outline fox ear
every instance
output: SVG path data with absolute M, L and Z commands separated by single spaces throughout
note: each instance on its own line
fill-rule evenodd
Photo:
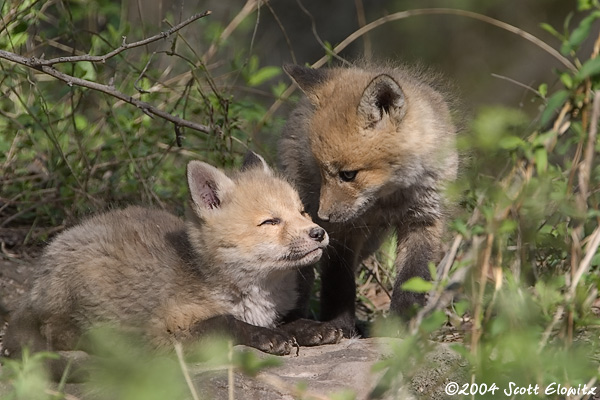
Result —
M 313 104 L 319 104 L 319 99 L 316 90 L 317 88 L 329 79 L 329 71 L 325 69 L 317 69 L 291 64 L 285 64 L 283 67 L 284 71 L 289 75 L 298 86 L 306 95 Z
M 364 91 L 358 106 L 358 115 L 363 118 L 366 127 L 374 127 L 377 123 L 383 119 L 386 113 L 392 120 L 398 122 L 403 118 L 406 112 L 405 100 L 405 96 L 399 84 L 393 78 L 385 74 L 376 77 L 372 80 Z
M 250 150 L 246 152 L 241 168 L 241 171 L 245 171 L 254 168 L 262 168 L 264 172 L 270 175 L 272 172 L 270 168 L 266 162 L 263 157 L 254 152 Z
M 220 170 L 206 163 L 198 161 L 190 161 L 187 167 L 187 175 L 188 183 L 192 205 L 197 211 L 202 212 L 206 210 L 219 208 L 223 199 L 224 194 L 233 188 L 234 182 Z

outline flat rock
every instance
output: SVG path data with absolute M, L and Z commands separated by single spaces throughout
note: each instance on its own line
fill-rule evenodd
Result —
M 249 377 L 240 373 L 233 373 L 233 398 L 240 400 L 253 399 L 265 399 L 328 398 L 332 395 L 346 393 L 355 393 L 357 399 L 367 399 L 384 372 L 372 372 L 373 365 L 380 361 L 393 357 L 392 345 L 402 339 L 386 338 L 370 338 L 368 339 L 346 339 L 335 345 L 328 345 L 316 347 L 301 347 L 298 355 L 282 357 L 282 365 L 264 370 L 255 377 Z M 464 383 L 460 367 L 460 357 L 445 344 L 434 344 L 434 350 L 426 358 L 426 366 L 417 371 L 412 382 L 398 389 L 399 393 L 387 393 L 383 398 L 400 398 L 408 400 L 420 398 L 433 399 L 445 399 L 444 384 L 452 379 Z M 203 371 L 200 364 L 194 371 L 194 381 L 197 387 L 207 388 L 212 399 L 229 399 L 230 381 L 226 370 Z M 267 357 L 264 353 L 247 348 L 259 357 Z

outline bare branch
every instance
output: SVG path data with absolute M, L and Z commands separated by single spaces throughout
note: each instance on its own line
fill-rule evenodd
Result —
M 166 31 L 160 33 L 151 37 L 132 43 L 126 43 L 126 37 L 123 37 L 122 45 L 118 48 L 104 55 L 97 56 L 87 55 L 59 57 L 47 60 L 32 58 L 30 67 L 46 66 L 50 66 L 61 63 L 68 63 L 85 61 L 92 62 L 102 62 L 102 63 L 126 50 L 137 47 L 140 47 L 148 44 L 168 37 L 184 27 L 197 20 L 211 14 L 211 11 L 205 11 L 205 12 L 197 14 L 191 17 Z
M 104 93 L 128 103 L 132 104 L 150 116 L 155 115 L 171 122 L 181 127 L 185 127 L 209 134 L 211 130 L 208 126 L 189 121 L 181 118 L 159 109 L 150 104 L 123 93 L 110 86 L 86 80 L 69 75 L 57 70 L 50 66 L 37 64 L 37 60 L 21 56 L 4 50 L 0 50 L 0 58 L 14 62 L 47 74 L 66 83 L 70 86 L 76 85 Z

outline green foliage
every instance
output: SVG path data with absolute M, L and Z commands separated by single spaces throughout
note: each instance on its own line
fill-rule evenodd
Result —
M 239 163 L 257 123 L 262 120 L 266 107 L 246 93 L 233 93 L 231 88 L 240 72 L 247 86 L 266 86 L 282 73 L 279 67 L 261 66 L 256 55 L 249 56 L 231 40 L 216 49 L 227 57 L 237 47 L 236 62 L 230 65 L 231 71 L 208 69 L 197 49 L 208 49 L 224 30 L 219 24 L 202 18 L 194 23 L 195 28 L 205 33 L 194 46 L 178 33 L 156 43 L 154 51 L 141 47 L 125 51 L 103 63 L 85 61 L 55 64 L 54 68 L 68 75 L 111 87 L 129 96 L 133 96 L 173 115 L 209 126 L 208 134 L 176 126 L 166 120 L 149 116 L 139 109 L 104 93 L 62 83 L 35 71 L 4 60 L 0 62 L 0 86 L 5 94 L 0 100 L 0 128 L 1 174 L 0 221 L 1 226 L 31 227 L 34 237 L 44 233 L 45 229 L 71 224 L 85 214 L 128 203 L 139 203 L 170 208 L 180 212 L 186 198 L 186 186 L 183 179 L 185 165 L 190 158 L 205 160 L 216 165 L 232 167 Z M 170 26 L 131 26 L 118 3 L 103 1 L 88 3 L 67 2 L 65 8 L 57 3 L 9 1 L 0 5 L 6 29 L 0 37 L 0 48 L 47 59 L 78 54 L 103 55 L 119 47 L 124 40 L 130 43 L 166 30 Z M 54 47 L 43 41 L 41 46 L 31 49 L 31 41 L 39 32 L 62 46 Z M 88 26 L 101 26 L 102 30 L 90 31 Z M 214 78 L 214 74 L 227 76 L 232 79 Z M 246 23 L 239 30 L 249 30 Z
M 460 340 L 451 346 L 462 356 L 470 381 L 507 389 L 511 383 L 521 386 L 558 384 L 575 387 L 600 377 L 595 363 L 600 355 L 595 331 L 600 322 L 592 307 L 600 287 L 600 257 L 595 239 L 600 217 L 600 168 L 597 155 L 600 144 L 587 141 L 597 121 L 593 117 L 594 90 L 600 89 L 600 57 L 582 53 L 600 19 L 598 0 L 577 0 L 578 14 L 570 14 L 559 29 L 545 23 L 540 26 L 559 40 L 558 49 L 572 67 L 556 71 L 555 81 L 538 83 L 531 102 L 539 108 L 535 119 L 522 110 L 498 106 L 482 106 L 458 142 L 466 161 L 459 181 L 448 190 L 462 201 L 462 209 L 450 223 L 450 232 L 463 239 L 450 268 L 450 275 L 468 270 L 464 283 L 452 286 L 461 295 L 445 310 L 435 310 L 408 325 L 386 320 L 379 328 L 383 335 L 404 336 L 388 357 L 373 368 L 383 375 L 372 396 L 396 390 L 409 381 L 432 348 L 429 339 L 461 318 L 470 321 Z M 175 115 L 209 126 L 208 134 L 180 128 L 105 94 L 58 82 L 41 73 L 0 60 L 0 114 L 1 193 L 0 198 L 0 226 L 57 227 L 74 222 L 82 214 L 122 203 L 147 203 L 181 210 L 185 196 L 184 167 L 189 158 L 203 159 L 217 165 L 236 166 L 252 139 L 273 155 L 273 141 L 252 134 L 262 126 L 266 108 L 251 92 L 278 99 L 286 87 L 279 66 L 262 65 L 246 40 L 254 28 L 247 18 L 237 28 L 242 38 L 230 36 L 224 24 L 203 18 L 194 25 L 201 33 L 196 43 L 190 44 L 185 33 L 176 33 L 155 47 L 130 49 L 102 63 L 82 62 L 58 64 L 54 68 L 72 76 L 105 84 Z M 118 47 L 126 35 L 128 43 L 169 28 L 129 23 L 118 3 L 108 1 L 52 3 L 29 0 L 1 2 L 2 30 L 0 48 L 45 59 L 76 54 L 104 55 Z M 157 357 L 113 333 L 100 335 L 99 343 L 107 343 L 88 388 L 102 398 L 153 399 L 190 397 L 179 362 L 173 355 Z M 21 361 L 6 361 L 1 378 L 11 389 L 6 399 L 52 399 L 43 365 L 46 354 L 25 355 Z M 191 352 L 190 358 L 232 365 L 252 375 L 278 362 L 273 358 L 260 358 L 251 353 L 234 353 L 230 361 L 227 341 L 217 341 Z M 390 289 L 397 246 L 395 237 L 387 240 L 375 259 L 384 273 L 380 283 Z M 405 284 L 404 289 L 443 295 L 451 279 L 433 270 L 434 283 L 415 278 Z M 332 43 L 324 42 L 325 51 L 333 63 Z M 561 398 L 557 395 L 530 395 L 516 398 Z M 362 270 L 361 279 L 366 282 L 376 273 Z M 341 392 L 331 398 L 353 398 L 353 393 Z M 266 121 L 268 129 L 281 121 Z M 33 48 L 33 38 L 42 44 Z
M 453 192 L 462 192 L 465 213 L 450 223 L 451 229 L 462 237 L 462 245 L 453 261 L 451 273 L 469 268 L 461 299 L 451 308 L 456 321 L 467 315 L 473 327 L 465 333 L 465 340 L 451 345 L 464 359 L 468 378 L 462 384 L 477 389 L 475 385 L 497 386 L 499 391 L 476 398 L 496 398 L 517 387 L 538 387 L 538 393 L 512 393 L 507 397 L 551 399 L 565 398 L 554 390 L 557 386 L 579 388 L 600 377 L 596 363 L 600 354 L 595 331 L 600 319 L 591 306 L 597 299 L 600 280 L 598 243 L 597 239 L 600 196 L 596 189 L 600 182 L 597 139 L 588 139 L 599 123 L 592 111 L 596 99 L 593 91 L 600 86 L 600 58 L 596 52 L 588 59 L 579 60 L 577 50 L 589 39 L 600 13 L 597 2 L 579 1 L 580 10 L 588 10 L 576 27 L 570 30 L 568 17 L 564 34 L 547 24 L 541 26 L 561 41 L 561 53 L 569 57 L 576 70 L 557 71 L 558 84 L 552 87 L 546 83 L 539 84 L 534 102 L 540 104 L 538 117 L 532 121 L 523 111 L 498 107 L 482 107 L 458 144 L 470 161 Z M 405 332 L 405 341 L 394 350 L 394 356 L 376 365 L 376 369 L 386 371 L 374 393 L 381 394 L 400 387 L 400 382 L 410 382 L 416 366 L 423 365 L 424 341 L 446 324 L 447 316 L 440 310 L 435 310 Z M 411 280 L 404 286 L 418 292 L 429 291 L 421 280 Z M 434 285 L 430 295 L 441 294 L 448 283 L 447 279 Z M 473 398 L 468 390 L 455 398 Z M 404 330 L 392 324 L 392 331 Z
M 47 400 L 55 398 L 52 394 L 47 391 L 49 384 L 49 378 L 44 364 L 45 360 L 56 358 L 55 354 L 42 352 L 31 354 L 27 348 L 24 348 L 21 360 L 12 360 L 4 359 L 3 361 L 1 380 L 9 384 L 11 388 L 10 392 L 2 394 L 2 400 Z

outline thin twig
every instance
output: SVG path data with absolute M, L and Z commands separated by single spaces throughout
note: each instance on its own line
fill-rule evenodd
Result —
M 290 40 L 284 27 L 275 11 L 272 7 L 270 3 L 270 2 L 267 1 L 263 4 L 267 7 L 271 13 L 283 35 L 287 46 L 289 50 L 292 61 L 295 65 L 297 63 L 294 51 Z
M 301 0 L 296 0 L 296 2 L 303 13 L 308 16 L 311 22 L 311 30 L 314 37 L 326 53 L 326 60 L 332 57 L 337 59 L 344 64 L 351 64 L 339 56 L 338 57 L 338 52 L 330 50 L 323 41 L 317 31 L 316 22 L 315 18 L 312 14 L 304 5 Z
M 153 58 L 156 53 L 157 52 L 153 52 L 150 56 L 146 64 L 136 80 L 135 80 L 133 85 L 136 90 L 141 93 L 149 93 L 148 91 L 139 86 L 139 82 L 143 79 Z
M 357 14 L 357 20 L 359 28 L 365 27 L 366 23 L 366 19 L 365 14 L 364 5 L 362 0 L 355 0 L 355 6 Z M 363 40 L 363 52 L 365 60 L 370 60 L 372 57 L 372 44 L 369 36 L 365 33 Z
M 337 54 L 363 35 L 372 30 L 386 23 L 420 15 L 456 15 L 475 19 L 495 26 L 508 31 L 522 37 L 531 42 L 555 58 L 573 72 L 577 71 L 577 67 L 555 49 L 533 35 L 521 29 L 506 23 L 484 15 L 469 11 L 457 9 L 445 8 L 431 8 L 429 9 L 417 9 L 394 13 L 378 19 L 362 27 L 351 34 L 334 48 L 331 52 Z M 296 85 L 291 85 L 273 104 L 258 124 L 259 128 L 268 120 L 269 120 L 281 105 L 296 89 Z M 318 68 L 324 65 L 330 57 L 329 54 L 324 56 L 311 65 L 314 68 Z
M 122 45 L 116 49 L 104 55 L 97 56 L 87 55 L 59 57 L 47 60 L 32 58 L 29 66 L 33 68 L 40 66 L 50 66 L 62 63 L 69 63 L 85 61 L 92 62 L 105 62 L 109 59 L 119 54 L 124 51 L 132 48 L 144 46 L 148 44 L 168 37 L 179 30 L 197 20 L 211 14 L 211 11 L 204 11 L 206 12 L 196 14 L 184 21 L 168 30 L 148 38 L 132 43 L 125 43 L 126 37 L 123 37 Z
M 600 118 L 600 90 L 594 93 L 592 114 L 588 138 L 584 154 L 584 158 L 579 168 L 578 182 L 579 184 L 579 206 L 584 210 L 586 206 L 588 196 L 590 176 L 592 171 L 598 127 L 598 123 Z
M 579 265 L 573 276 L 569 292 L 573 297 L 577 286 L 583 275 L 589 268 L 591 264 L 592 259 L 596 253 L 597 250 L 600 245 L 600 227 L 599 225 L 589 237 L 590 241 L 586 249 L 586 253 L 584 257 L 579 264 Z
M 107 94 L 137 107 L 150 116 L 155 115 L 180 126 L 196 130 L 205 133 L 210 133 L 211 129 L 207 126 L 183 119 L 168 113 L 155 107 L 150 104 L 123 93 L 110 86 L 78 78 L 71 76 L 57 70 L 52 67 L 43 65 L 39 66 L 32 59 L 2 50 L 0 50 L 0 58 L 8 60 L 39 71 L 56 78 L 64 82 L 69 86 L 81 86 Z
M 479 289 L 473 317 L 473 325 L 471 339 L 471 354 L 477 354 L 479 340 L 481 336 L 481 324 L 483 301 L 490 266 L 490 262 L 494 240 L 494 234 L 488 232 L 480 266 L 479 285 Z
M 537 90 L 525 84 L 508 77 L 501 75 L 493 73 L 492 72 L 491 76 L 499 79 L 505 80 L 529 91 L 540 97 L 542 97 L 541 93 Z
M 417 9 L 394 13 L 378 19 L 370 23 L 359 29 L 350 35 L 334 48 L 334 52 L 338 53 L 358 38 L 369 31 L 386 23 L 419 15 L 434 15 L 438 14 L 445 15 L 454 15 L 466 17 L 478 20 L 500 28 L 515 34 L 531 42 L 551 55 L 573 72 L 577 71 L 577 67 L 555 49 L 533 35 L 521 29 L 514 26 L 482 14 L 464 10 L 448 8 L 430 8 L 428 9 Z M 327 60 L 326 56 L 318 60 L 315 67 L 320 67 Z
M 561 305 L 559 305 L 556 311 L 550 324 L 545 330 L 542 335 L 542 337 L 537 350 L 538 354 L 541 352 L 546 345 L 555 326 L 561 319 L 564 313 L 564 307 Z
M 233 361 L 233 342 L 228 340 L 228 365 L 227 369 L 228 373 L 228 400 L 234 400 L 234 394 L 235 380 Z
M 179 363 L 180 367 L 192 396 L 193 400 L 198 400 L 200 399 L 191 379 L 189 372 L 184 360 L 182 346 L 180 342 L 175 342 L 174 347 Z
M 206 64 L 216 53 L 218 46 L 229 37 L 248 15 L 254 11 L 258 7 L 260 0 L 248 0 L 242 9 L 234 18 L 223 31 L 217 40 L 212 43 L 208 50 L 204 55 L 201 61 Z

